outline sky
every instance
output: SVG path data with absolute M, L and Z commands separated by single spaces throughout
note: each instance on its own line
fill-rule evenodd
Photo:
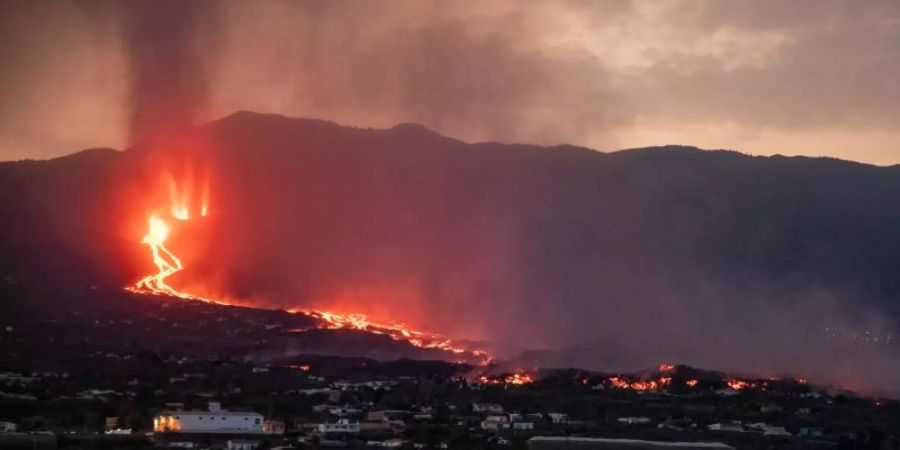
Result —
M 124 148 L 167 126 L 201 123 L 241 110 L 320 118 L 363 127 L 386 127 L 413 121 L 460 140 L 582 145 L 604 151 L 665 144 L 731 149 L 751 154 L 828 156 L 883 165 L 900 164 L 900 3 L 893 1 L 762 1 L 730 2 L 697 0 L 611 1 L 256 1 L 120 2 L 97 0 L 73 2 L 5 0 L 0 5 L 0 160 L 49 158 L 92 147 Z

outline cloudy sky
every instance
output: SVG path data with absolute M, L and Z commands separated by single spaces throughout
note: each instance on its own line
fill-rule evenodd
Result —
M 73 2 L 13 1 L 0 2 L 0 160 L 55 157 L 88 147 L 107 146 L 122 148 L 151 132 L 161 119 L 202 123 L 240 109 L 328 119 L 349 125 L 385 127 L 401 122 L 418 122 L 447 135 L 470 141 L 489 140 L 546 144 L 571 143 L 606 150 L 672 143 L 732 149 L 755 154 L 824 155 L 885 165 L 900 163 L 900 3 L 892 1 L 849 2 L 839 1 L 503 1 L 220 1 L 125 3 L 106 0 Z

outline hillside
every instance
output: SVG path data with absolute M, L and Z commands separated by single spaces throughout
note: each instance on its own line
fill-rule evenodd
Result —
M 899 317 L 900 211 L 893 205 L 900 196 L 900 169 L 828 159 L 762 157 L 673 146 L 604 153 L 570 146 L 546 147 L 492 143 L 466 144 L 409 123 L 385 130 L 350 128 L 323 121 L 240 112 L 204 126 L 121 152 L 95 150 L 52 160 L 0 163 L 0 224 L 0 274 L 24 283 L 49 283 L 60 286 L 123 286 L 148 272 L 147 249 L 139 244 L 146 213 L 140 194 L 162 167 L 182 160 L 199 161 L 212 172 L 212 213 L 205 223 L 185 228 L 171 245 L 185 250 L 190 263 L 178 282 L 206 286 L 256 305 L 283 307 L 320 305 L 390 317 L 453 336 L 492 341 L 500 353 L 537 348 L 561 348 L 587 342 L 614 342 L 617 365 L 644 367 L 668 356 L 712 366 L 765 365 L 773 370 L 829 370 L 797 356 L 798 349 L 818 344 L 824 328 L 895 333 Z M 755 332 L 765 323 L 766 335 Z

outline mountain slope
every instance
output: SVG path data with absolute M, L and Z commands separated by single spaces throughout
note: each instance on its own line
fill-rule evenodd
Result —
M 250 303 L 283 307 L 314 305 L 394 318 L 454 336 L 491 340 L 499 350 L 567 346 L 584 342 L 615 342 L 616 348 L 596 352 L 603 361 L 612 350 L 641 367 L 669 357 L 698 364 L 769 364 L 774 370 L 818 363 L 797 358 L 798 349 L 819 342 L 806 339 L 827 327 L 883 332 L 897 326 L 900 279 L 893 274 L 900 265 L 900 213 L 893 205 L 900 196 L 900 169 L 826 159 L 745 156 L 739 153 L 670 146 L 605 153 L 570 146 L 544 147 L 490 143 L 468 144 L 409 123 L 385 130 L 350 128 L 323 121 L 241 112 L 204 126 L 121 152 L 95 151 L 50 161 L 0 163 L 0 217 L 6 231 L 0 239 L 0 274 L 32 282 L 123 285 L 148 272 L 147 249 L 139 244 L 147 212 L 143 193 L 163 169 L 187 160 L 212 172 L 212 213 L 207 221 L 180 229 L 171 246 L 186 257 L 188 268 L 173 281 L 185 286 L 200 286 Z

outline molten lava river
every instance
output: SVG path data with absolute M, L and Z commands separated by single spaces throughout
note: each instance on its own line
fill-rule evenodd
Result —
M 182 291 L 168 284 L 167 279 L 185 268 L 182 262 L 165 244 L 172 230 L 170 224 L 179 221 L 190 221 L 192 216 L 192 206 L 199 210 L 199 217 L 206 217 L 209 213 L 209 199 L 208 182 L 204 184 L 199 202 L 193 203 L 188 189 L 181 188 L 169 175 L 168 187 L 171 204 L 167 215 L 156 212 L 149 215 L 147 232 L 140 243 L 149 247 L 153 263 L 158 271 L 142 278 L 125 289 L 133 293 L 183 299 L 223 305 L 229 305 L 233 303 L 222 299 L 210 298 Z M 296 309 L 288 312 L 307 315 L 323 325 L 318 328 L 331 329 L 354 329 L 387 336 L 398 341 L 404 341 L 419 348 L 440 350 L 457 355 L 464 355 L 469 358 L 459 358 L 478 361 L 482 366 L 491 362 L 490 356 L 483 350 L 467 348 L 443 335 L 410 329 L 401 323 L 388 323 L 369 320 L 364 314 L 341 314 L 329 311 L 309 309 Z

